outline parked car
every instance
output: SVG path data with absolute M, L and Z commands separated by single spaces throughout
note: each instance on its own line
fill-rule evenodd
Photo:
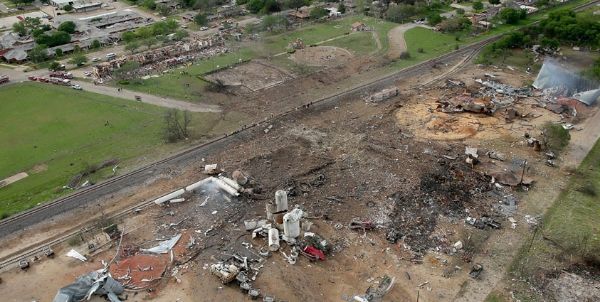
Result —
M 76 84 L 74 85 L 71 86 L 71 87 L 76 90 L 82 90 L 82 87 L 80 85 Z

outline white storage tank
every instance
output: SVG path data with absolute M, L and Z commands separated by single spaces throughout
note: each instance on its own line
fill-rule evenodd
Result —
M 303 214 L 302 210 L 296 208 L 290 212 L 284 215 L 283 219 L 284 233 L 284 240 L 288 240 L 297 238 L 300 234 L 300 220 Z
M 288 206 L 287 193 L 285 190 L 277 190 L 275 194 L 276 212 L 286 211 L 288 210 Z
M 270 228 L 268 234 L 268 238 L 269 250 L 273 252 L 277 251 L 280 247 L 279 242 L 279 230 L 275 228 Z

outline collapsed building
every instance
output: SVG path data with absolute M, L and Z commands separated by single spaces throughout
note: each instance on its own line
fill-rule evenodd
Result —
M 210 38 L 192 39 L 188 41 L 181 41 L 174 44 L 136 54 L 129 55 L 106 62 L 95 65 L 92 73 L 95 78 L 102 81 L 110 78 L 114 70 L 120 68 L 125 62 L 137 62 L 140 66 L 139 70 L 134 71 L 138 76 L 142 76 L 171 68 L 181 64 L 227 52 L 228 50 L 224 45 L 223 39 L 220 36 L 216 35 Z
M 543 65 L 538 74 L 533 84 L 534 88 L 543 90 L 544 96 L 544 101 L 548 103 L 556 103 L 558 99 L 566 97 L 575 99 L 589 106 L 594 104 L 600 96 L 600 84 L 593 80 L 584 77 L 573 72 L 565 67 L 561 66 L 559 62 L 550 58 L 546 58 Z

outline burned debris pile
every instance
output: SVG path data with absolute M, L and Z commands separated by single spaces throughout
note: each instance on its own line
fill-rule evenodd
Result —
M 394 243 L 400 240 L 415 253 L 422 256 L 427 250 L 446 243 L 443 238 L 430 238 L 437 225 L 437 220 L 440 215 L 461 219 L 467 218 L 466 208 L 471 215 L 483 215 L 487 213 L 489 205 L 485 193 L 493 189 L 489 179 L 462 163 L 452 162 L 436 168 L 433 172 L 427 173 L 422 177 L 419 186 L 414 188 L 410 191 L 399 191 L 389 197 L 388 202 L 390 224 L 386 236 L 387 240 Z

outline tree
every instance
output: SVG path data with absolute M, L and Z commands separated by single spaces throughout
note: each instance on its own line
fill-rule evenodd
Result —
M 264 3 L 264 5 L 260 12 L 263 14 L 269 14 L 273 12 L 277 12 L 281 10 L 279 3 L 277 0 L 265 0 Z
M 324 9 L 326 8 L 318 7 L 316 7 L 312 9 L 311 10 L 309 14 L 309 15 L 311 19 L 319 19 L 324 17 L 328 15 L 328 10 Z
M 48 55 L 47 50 L 47 46 L 42 44 L 39 44 L 33 48 L 29 53 L 29 56 L 33 62 L 38 63 L 42 62 L 46 60 Z
M 345 14 L 346 10 L 346 8 L 343 2 L 340 2 L 337 9 L 338 9 L 338 12 L 342 14 Z
M 101 44 L 99 40 L 93 40 L 90 46 L 93 49 L 97 49 L 101 47 Z
M 60 57 L 64 54 L 63 53 L 62 49 L 58 48 L 55 50 L 55 55 L 56 57 Z
M 434 26 L 438 24 L 444 20 L 444 19 L 440 14 L 436 13 L 432 13 L 428 15 L 427 20 L 429 24 L 430 25 Z
M 125 50 L 131 51 L 132 55 L 140 46 L 140 43 L 137 41 L 131 41 L 125 45 Z
M 34 2 L 34 0 L 9 0 L 13 3 L 18 7 L 26 5 L 28 5 Z
M 68 4 L 64 6 L 63 9 L 64 11 L 69 12 L 73 10 L 73 6 L 69 4 Z
M 67 33 L 63 31 L 55 31 L 49 35 L 47 34 L 41 34 L 34 38 L 37 44 L 43 44 L 49 46 L 47 47 L 52 47 L 61 45 L 69 43 L 71 40 L 71 36 Z
M 24 22 L 17 22 L 12 25 L 13 32 L 14 32 L 18 34 L 20 36 L 25 36 L 28 32 L 27 28 L 25 26 Z
M 501 3 L 501 1 L 499 0 L 488 0 L 489 3 L 493 5 L 497 5 Z
M 413 16 L 416 12 L 414 5 L 403 4 L 399 4 L 394 6 L 390 6 L 386 13 L 385 19 L 392 22 L 401 23 L 405 22 L 408 18 Z
M 439 27 L 440 31 L 445 32 L 457 32 L 470 29 L 471 25 L 471 21 L 468 18 L 464 17 L 456 17 L 452 18 L 446 19 L 439 23 L 438 27 Z
M 70 21 L 67 21 L 63 22 L 59 25 L 58 30 L 61 31 L 71 34 L 73 34 L 74 33 L 76 29 L 76 25 L 74 22 Z
M 134 72 L 140 68 L 140 64 L 138 62 L 132 61 L 127 61 L 127 62 L 123 64 L 120 68 L 115 69 L 113 72 L 113 77 L 118 80 L 120 81 L 125 80 L 131 80 L 137 77 L 136 73 Z
M 164 122 L 163 135 L 166 142 L 173 143 L 179 141 L 183 139 L 187 139 L 188 135 L 189 124 L 191 123 L 191 116 L 188 111 L 184 111 L 181 119 L 180 114 L 180 111 L 176 109 L 171 109 L 166 111 L 164 117 Z M 183 121 L 181 120 L 183 118 Z
M 290 9 L 294 9 L 297 10 L 301 7 L 306 5 L 306 1 L 304 0 L 287 0 L 284 5 Z
M 263 0 L 250 0 L 247 6 L 247 8 L 250 12 L 255 14 L 262 10 L 265 4 Z
M 187 31 L 183 30 L 177 30 L 174 34 L 174 39 L 178 41 L 183 39 L 189 35 Z
M 153 0 L 143 0 L 140 5 L 141 6 L 148 9 L 152 10 L 156 9 L 157 6 L 155 1 Z
M 51 71 L 55 71 L 60 69 L 61 68 L 61 64 L 59 62 L 55 61 L 51 62 L 48 69 Z
M 272 31 L 276 29 L 287 28 L 289 24 L 287 19 L 282 16 L 278 16 L 268 15 L 263 17 L 261 24 L 262 29 L 265 30 Z
M 171 7 L 165 4 L 160 4 L 158 5 L 157 6 L 157 10 L 161 16 L 168 16 L 170 15 L 172 11 Z
M 526 11 L 524 10 L 520 10 L 512 8 L 505 8 L 500 11 L 499 18 L 505 22 L 507 24 L 517 24 L 521 19 L 525 19 L 526 17 Z
M 127 44 L 135 40 L 137 37 L 136 33 L 132 31 L 126 31 L 121 35 L 121 39 Z
M 480 1 L 476 1 L 474 2 L 473 2 L 472 6 L 474 10 L 478 11 L 483 10 L 484 6 L 482 2 Z
M 600 80 L 600 58 L 596 60 L 591 68 L 590 72 L 591 76 L 595 78 L 596 79 Z
M 76 66 L 80 66 L 84 65 L 87 61 L 87 57 L 83 54 L 76 54 L 70 61 L 70 63 L 76 65 Z
M 195 25 L 196 24 L 200 26 L 204 26 L 208 24 L 208 20 L 206 15 L 201 13 L 198 13 L 194 18 Z
M 149 49 L 158 42 L 157 38 L 154 37 L 148 38 L 142 41 L 146 45 L 147 49 Z

